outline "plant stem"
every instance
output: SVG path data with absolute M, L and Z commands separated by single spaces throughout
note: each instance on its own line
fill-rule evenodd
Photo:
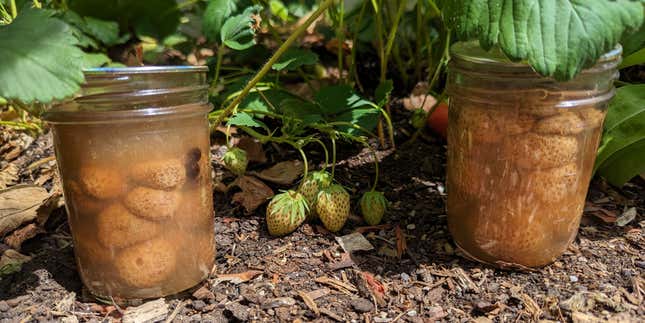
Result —
M 15 19 L 17 15 L 17 9 L 15 0 L 10 0 L 10 11 L 12 18 L 14 18 Z
M 334 178 L 336 162 L 336 144 L 334 136 L 332 135 L 331 139 L 332 147 L 332 166 L 331 175 L 332 179 Z
M 353 76 L 356 84 L 361 91 L 364 91 L 363 87 L 360 81 L 358 73 L 356 67 L 356 56 L 359 30 L 361 26 L 368 1 L 364 1 L 360 11 L 358 19 L 356 25 L 357 26 L 352 37 L 352 46 L 350 56 L 351 63 L 349 69 L 350 67 L 349 77 Z
M 339 76 L 339 83 L 343 84 L 343 70 L 344 66 L 343 61 L 343 56 L 344 34 L 344 1 L 339 1 L 339 7 L 340 5 L 339 14 L 339 25 L 337 31 L 338 48 L 337 53 L 338 64 Z
M 383 65 L 381 71 L 381 80 L 384 81 L 385 79 L 385 73 L 387 68 L 387 64 L 392 48 L 396 34 L 398 29 L 399 23 L 405 8 L 406 0 L 399 0 L 399 6 L 394 20 L 391 27 L 390 32 L 388 37 L 384 55 L 384 60 L 383 64 L 385 67 L 385 71 Z
M 434 74 L 429 84 L 428 90 L 432 90 L 435 84 L 438 80 L 442 70 L 446 63 L 448 62 L 449 58 L 449 53 L 451 37 L 451 32 L 452 31 L 448 30 L 446 36 L 443 53 L 441 58 L 434 72 Z
M 271 68 L 279 58 L 293 43 L 322 13 L 326 11 L 328 7 L 332 4 L 334 0 L 324 0 L 324 2 L 320 5 L 316 11 L 312 13 L 306 21 L 296 29 L 278 49 L 261 69 L 249 82 L 242 90 L 239 96 L 236 97 L 234 101 L 229 104 L 216 120 L 213 126 L 217 126 L 224 118 L 228 117 L 233 110 L 251 90 L 265 75 Z
M 372 193 L 376 189 L 379 179 L 379 164 L 377 155 L 375 150 L 366 142 L 364 142 L 364 144 L 370 151 L 374 159 L 375 173 L 373 185 L 372 185 L 371 189 Z
M 316 138 L 312 138 L 312 141 L 319 143 L 323 149 L 325 157 L 325 163 L 323 169 L 325 171 L 329 164 L 329 154 L 325 144 L 320 140 Z
M 302 166 L 304 167 L 303 174 L 303 179 L 306 178 L 307 178 L 308 172 L 308 161 L 305 153 L 304 152 L 302 148 L 295 144 L 291 143 L 293 147 L 297 149 L 300 153 L 302 157 L 304 165 Z M 303 181 L 305 180 L 301 181 L 298 187 L 298 191 L 302 185 L 305 181 Z
M 223 57 L 223 50 L 225 47 L 223 44 L 218 47 L 215 74 L 213 80 L 211 84 L 211 89 L 215 89 L 217 85 L 218 80 L 222 61 Z

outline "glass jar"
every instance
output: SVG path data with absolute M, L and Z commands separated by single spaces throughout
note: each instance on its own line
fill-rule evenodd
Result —
M 86 287 L 95 295 L 125 299 L 158 297 L 176 293 L 196 285 L 210 273 L 214 262 L 214 227 L 211 174 L 209 158 L 209 128 L 207 114 L 211 107 L 207 100 L 206 67 L 175 67 L 98 68 L 85 71 L 85 82 L 78 97 L 49 111 L 44 117 L 52 126 L 57 163 L 61 176 L 79 272 Z
M 551 263 L 564 252 L 576 236 L 585 201 L 608 102 L 614 94 L 613 81 L 617 78 L 621 49 L 616 49 L 606 54 L 592 67 L 583 71 L 571 81 L 561 82 L 538 75 L 526 64 L 509 62 L 498 48 L 487 52 L 481 49 L 476 42 L 463 42 L 452 45 L 448 76 L 449 111 L 447 180 L 448 190 L 448 225 L 456 244 L 472 259 L 502 267 L 537 267 Z

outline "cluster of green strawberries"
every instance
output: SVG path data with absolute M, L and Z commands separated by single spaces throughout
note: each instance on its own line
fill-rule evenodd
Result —
M 328 231 L 335 232 L 340 231 L 349 217 L 350 211 L 350 196 L 343 186 L 334 183 L 332 174 L 324 170 L 307 173 L 297 189 L 293 190 L 288 190 L 273 197 L 266 209 L 266 219 L 269 233 L 274 236 L 280 236 L 288 234 L 294 231 L 307 220 L 313 221 L 318 218 Z M 370 225 L 376 225 L 380 223 L 386 211 L 388 202 L 382 193 L 372 189 L 362 196 L 359 203 L 364 220 Z M 238 175 L 244 174 L 248 163 L 245 150 L 237 148 L 232 148 L 223 157 L 224 164 L 229 170 Z

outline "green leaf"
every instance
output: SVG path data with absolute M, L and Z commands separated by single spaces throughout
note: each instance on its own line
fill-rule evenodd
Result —
M 375 91 L 375 99 L 377 103 L 377 106 L 382 107 L 386 104 L 389 100 L 390 95 L 393 89 L 393 81 L 391 80 L 385 80 L 385 81 L 379 84 Z
M 348 122 L 370 131 L 374 130 L 378 122 L 379 114 L 378 110 L 374 108 L 361 108 L 347 111 L 337 116 L 333 121 L 339 121 Z M 350 126 L 340 126 L 337 128 L 341 131 L 346 132 L 353 135 L 368 135 L 365 132 Z
M 26 103 L 37 101 L 44 103 L 50 102 L 55 99 L 62 99 L 75 93 L 84 79 L 81 69 L 83 61 L 83 52 L 76 46 L 77 42 L 70 27 L 59 19 L 52 17 L 52 11 L 33 9 L 25 6 L 11 24 L 0 27 L 0 61 L 2 65 L 0 69 L 0 96 L 10 99 L 16 99 Z
M 591 65 L 603 54 L 614 48 L 624 34 L 637 30 L 642 24 L 644 17 L 643 3 L 627 0 L 608 1 L 604 0 L 465 0 L 463 1 L 446 1 L 444 14 L 460 40 L 478 39 L 482 47 L 487 50 L 497 44 L 511 60 L 526 60 L 540 74 L 562 80 L 571 79 L 582 69 Z
M 307 125 L 320 122 L 323 118 L 320 108 L 315 104 L 311 102 L 302 100 L 295 98 L 286 98 L 280 102 L 279 107 L 280 111 L 287 116 L 301 120 Z
M 318 56 L 310 50 L 307 49 L 291 48 L 284 53 L 272 67 L 272 69 L 279 71 L 284 70 L 294 70 L 301 66 L 306 65 L 312 65 L 318 63 Z
M 628 56 L 644 47 L 645 47 L 645 23 L 643 23 L 638 31 L 634 33 L 623 38 L 620 43 L 623 47 L 623 55 L 624 57 Z
M 287 8 L 282 1 L 278 0 L 270 0 L 269 4 L 271 13 L 276 16 L 280 18 L 284 22 L 288 21 L 289 16 L 289 12 Z
M 349 85 L 335 85 L 322 88 L 315 94 L 315 100 L 320 106 L 324 114 L 334 114 L 346 111 L 352 109 L 362 107 L 371 103 L 357 95 Z
M 254 38 L 255 34 L 255 31 L 253 27 L 254 20 L 252 15 L 256 14 L 263 8 L 257 5 L 246 8 L 242 14 L 228 18 L 223 25 L 220 32 L 221 43 L 234 50 L 243 50 L 251 47 L 257 43 Z
M 620 69 L 628 67 L 645 63 L 645 48 L 643 48 L 638 51 L 624 58 L 619 67 Z
M 645 140 L 645 84 L 623 86 L 617 90 L 616 95 L 609 105 L 609 109 L 605 120 L 603 137 L 596 160 L 595 170 L 602 170 L 601 174 L 609 179 L 616 179 L 615 185 L 623 185 L 618 179 L 624 179 L 630 174 L 634 176 L 640 173 L 645 163 L 645 150 L 639 148 Z M 609 165 L 620 165 L 625 168 L 617 169 Z
M 95 18 L 91 17 L 85 17 L 84 20 L 86 24 L 86 31 L 92 36 L 107 46 L 111 46 L 125 42 L 128 38 L 122 39 L 124 38 L 119 37 L 119 27 L 117 23 L 113 21 L 108 21 Z
M 227 0 L 210 0 L 204 12 L 202 19 L 202 26 L 203 34 L 210 40 L 220 39 L 220 31 L 226 18 L 237 10 L 235 1 Z
M 627 147 L 616 152 L 608 158 L 598 170 L 598 173 L 606 179 L 612 184 L 619 187 L 623 185 L 628 181 L 634 177 L 645 172 L 645 138 Z
M 247 113 L 243 112 L 238 112 L 229 119 L 227 124 L 230 125 L 244 126 L 253 127 L 266 127 L 266 125 L 259 121 L 255 120 L 252 116 Z
M 110 21 L 116 21 L 119 25 L 121 30 L 134 30 L 137 36 L 147 36 L 161 39 L 175 32 L 180 22 L 181 12 L 177 5 L 177 0 L 148 0 L 126 1 L 86 0 L 68 0 L 67 2 L 70 9 L 87 18 L 88 16 Z
M 86 68 L 101 67 L 106 64 L 111 63 L 111 59 L 106 55 L 102 53 L 83 53 L 83 61 L 82 68 Z

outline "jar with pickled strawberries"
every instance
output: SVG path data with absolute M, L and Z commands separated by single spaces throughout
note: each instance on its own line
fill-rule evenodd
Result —
M 52 126 L 57 162 L 61 177 L 79 273 L 88 290 L 94 295 L 129 300 L 164 296 L 185 290 L 199 283 L 211 272 L 214 261 L 214 222 L 209 153 L 209 129 L 207 114 L 211 107 L 207 100 L 206 67 L 176 67 L 99 68 L 85 71 L 86 82 L 82 87 L 80 95 L 72 101 L 57 106 L 46 114 L 45 118 Z
M 613 82 L 616 77 L 621 51 L 620 47 L 603 55 L 595 65 L 583 71 L 573 80 L 560 82 L 537 75 L 528 64 L 509 62 L 499 50 L 483 51 L 476 42 L 461 42 L 452 46 L 448 77 L 449 108 L 447 181 L 448 195 L 448 222 L 450 231 L 456 243 L 464 253 L 473 259 L 500 267 L 538 267 L 551 263 L 564 252 L 576 236 L 590 180 L 608 102 L 614 94 Z

